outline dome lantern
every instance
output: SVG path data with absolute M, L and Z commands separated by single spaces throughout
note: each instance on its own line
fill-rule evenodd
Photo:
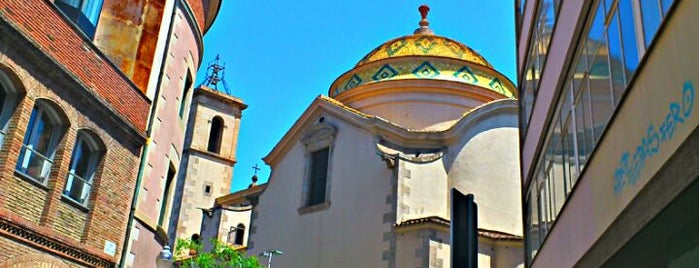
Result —
M 419 23 L 420 27 L 414 31 L 414 34 L 417 34 L 434 35 L 434 33 L 429 27 L 429 22 L 427 19 L 427 15 L 430 9 L 429 6 L 425 5 L 421 5 L 418 9 L 420 13 L 422 18 Z

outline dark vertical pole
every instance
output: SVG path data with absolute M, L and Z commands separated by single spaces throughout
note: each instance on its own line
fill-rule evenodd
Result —
M 451 263 L 453 268 L 477 268 L 477 255 L 478 251 L 477 238 L 477 207 L 474 201 L 474 197 L 472 194 L 464 195 L 456 189 L 454 187 L 451 192 L 451 202 L 452 206 L 451 217 Z

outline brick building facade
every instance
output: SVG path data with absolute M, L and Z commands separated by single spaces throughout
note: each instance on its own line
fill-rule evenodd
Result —
M 203 34 L 211 26 L 220 6 L 220 0 L 161 0 L 139 1 L 103 0 L 11 0 L 0 2 L 0 183 L 0 267 L 121 267 L 132 249 L 143 255 L 134 267 L 149 267 L 166 239 L 159 239 L 157 230 L 163 228 L 155 219 L 169 211 L 169 207 L 158 205 L 170 195 L 163 179 L 168 173 L 167 164 L 181 155 L 184 129 L 195 75 L 200 63 L 203 50 Z M 149 232 L 138 240 L 146 245 L 133 248 L 128 245 L 137 238 L 131 230 L 138 227 Z
M 64 16 L 55 4 L 47 1 L 3 1 L 0 6 L 0 86 L 2 97 L 0 172 L 0 238 L 0 267 L 114 267 L 117 262 L 127 223 L 129 201 L 132 197 L 141 149 L 145 141 L 144 133 L 150 101 L 91 41 L 89 37 Z

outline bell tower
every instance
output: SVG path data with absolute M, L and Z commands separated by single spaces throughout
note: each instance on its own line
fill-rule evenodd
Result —
M 182 161 L 180 170 L 184 171 L 179 174 L 176 193 L 168 236 L 173 247 L 177 238 L 187 238 L 200 232 L 202 217 L 202 213 L 208 213 L 205 209 L 211 207 L 217 197 L 229 194 L 233 175 L 233 167 L 236 162 L 236 151 L 242 111 L 248 107 L 238 98 L 231 96 L 223 78 L 225 68 L 218 57 L 209 64 L 207 77 L 204 83 L 194 91 L 189 117 Z

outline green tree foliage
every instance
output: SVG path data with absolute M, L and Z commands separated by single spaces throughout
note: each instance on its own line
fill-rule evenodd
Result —
M 204 252 L 202 242 L 190 239 L 178 239 L 175 249 L 176 256 L 191 256 L 178 261 L 180 267 L 216 268 L 262 268 L 255 256 L 248 257 L 224 243 L 217 240 L 212 240 L 213 249 L 209 252 Z

